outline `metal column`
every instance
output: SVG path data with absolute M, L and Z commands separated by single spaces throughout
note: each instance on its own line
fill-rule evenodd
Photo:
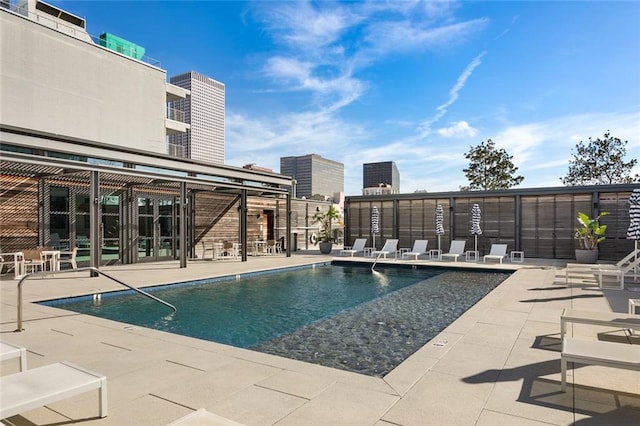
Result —
M 241 193 L 239 210 L 240 222 L 240 234 L 242 251 L 242 261 L 245 262 L 247 261 L 247 254 L 248 250 L 247 241 L 248 241 L 247 234 L 247 190 L 242 188 Z
M 291 258 L 291 245 L 292 231 L 291 226 L 292 204 L 292 191 L 287 195 L 286 202 L 286 256 Z
M 91 171 L 90 174 L 90 236 L 90 267 L 99 268 L 101 257 L 101 237 L 100 233 L 101 221 L 101 204 L 99 182 L 99 171 Z M 95 277 L 99 275 L 91 270 L 91 276 Z
M 180 187 L 180 229 L 179 248 L 180 268 L 187 268 L 187 254 L 188 249 L 187 244 L 187 233 L 188 227 L 187 227 L 189 207 L 187 197 L 187 186 L 186 182 L 181 182 Z

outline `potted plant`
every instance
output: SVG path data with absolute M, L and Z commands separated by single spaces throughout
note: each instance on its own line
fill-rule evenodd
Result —
M 608 225 L 601 225 L 599 221 L 601 217 L 610 214 L 607 212 L 603 212 L 598 216 L 593 218 L 582 212 L 577 212 L 577 219 L 580 225 L 575 231 L 575 238 L 578 240 L 580 248 L 575 250 L 577 263 L 596 263 L 599 254 L 598 249 L 598 244 L 606 239 L 604 235 Z
M 326 212 L 319 211 L 312 218 L 313 223 L 317 223 L 319 226 L 319 233 L 318 238 L 320 253 L 327 254 L 331 253 L 333 240 L 332 231 L 332 222 L 336 221 L 342 227 L 342 219 L 338 210 L 333 205 L 332 204 Z

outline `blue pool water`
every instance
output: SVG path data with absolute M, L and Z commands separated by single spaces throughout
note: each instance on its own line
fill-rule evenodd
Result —
M 442 268 L 418 269 L 382 267 L 373 272 L 368 267 L 326 265 L 255 275 L 235 280 L 217 281 L 205 284 L 173 286 L 152 293 L 177 307 L 177 313 L 168 313 L 168 307 L 137 294 L 128 294 L 115 297 L 105 294 L 100 301 L 94 301 L 89 297 L 44 303 L 73 311 L 268 353 L 375 376 L 383 376 L 431 339 L 506 278 L 508 273 L 450 270 Z
M 136 294 L 119 297 L 102 298 L 100 304 L 89 300 L 61 305 L 65 309 L 119 321 L 246 348 L 251 347 L 295 330 L 301 327 L 436 275 L 442 271 L 416 271 L 401 269 L 392 269 L 373 273 L 367 268 L 332 266 L 310 268 L 265 274 L 229 281 L 157 291 L 152 293 L 177 307 L 177 313 L 169 315 L 165 306 Z

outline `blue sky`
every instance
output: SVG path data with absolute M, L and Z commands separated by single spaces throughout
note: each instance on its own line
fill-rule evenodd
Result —
M 511 155 L 525 178 L 520 187 L 560 186 L 576 143 L 603 136 L 606 131 L 628 142 L 626 159 L 640 158 L 640 2 L 568 2 L 477 1 L 461 2 L 377 1 L 361 2 L 243 1 L 48 1 L 87 20 L 87 31 L 95 37 L 106 31 L 145 47 L 147 55 L 159 61 L 169 77 L 192 69 L 226 84 L 226 164 L 236 166 L 253 163 L 279 171 L 279 157 L 314 153 L 345 164 L 345 191 L 348 196 L 361 194 L 363 162 L 395 161 L 400 171 L 401 192 L 455 190 L 468 183 L 462 170 L 469 164 L 463 155 L 472 147 L 490 138 Z

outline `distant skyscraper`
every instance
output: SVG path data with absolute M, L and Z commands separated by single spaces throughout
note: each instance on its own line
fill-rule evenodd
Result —
M 326 159 L 316 154 L 310 154 L 302 156 L 297 156 L 281 157 L 280 162 L 280 174 L 293 177 L 296 181 L 296 196 L 299 198 L 303 197 L 310 198 L 315 195 L 319 195 L 331 198 L 337 193 L 344 192 L 344 164 L 331 160 Z
M 170 77 L 170 83 L 191 91 L 190 95 L 186 99 L 168 103 L 169 107 L 181 111 L 185 114 L 184 121 L 190 125 L 190 129 L 185 134 L 168 135 L 168 141 L 172 148 L 168 151 L 179 155 L 182 150 L 182 156 L 193 159 L 208 161 L 224 165 L 225 141 L 225 85 L 208 77 L 193 71 Z
M 391 186 L 391 193 L 400 193 L 400 179 L 398 170 L 396 164 L 392 161 L 387 162 L 369 163 L 363 164 L 363 190 L 366 188 L 374 188 L 387 186 Z

